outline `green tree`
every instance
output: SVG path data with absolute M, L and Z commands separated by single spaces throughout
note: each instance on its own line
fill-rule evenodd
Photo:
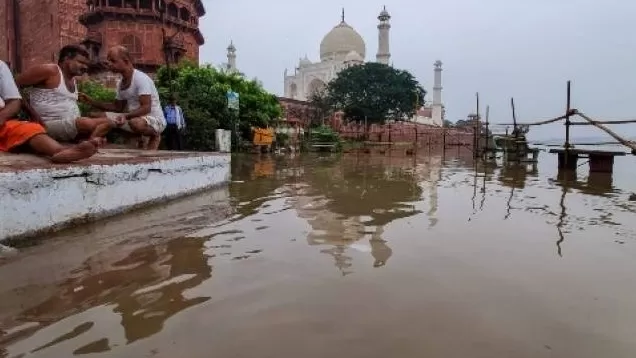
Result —
M 114 101 L 116 97 L 116 93 L 115 90 L 106 87 L 100 83 L 96 81 L 90 80 L 86 80 L 78 82 L 78 87 L 79 91 L 86 94 L 92 98 L 98 101 L 107 102 Z M 93 109 L 89 106 L 83 103 L 79 103 L 79 107 L 82 115 L 87 116 Z
M 423 104 L 426 92 L 412 74 L 407 71 L 401 70 L 379 63 L 368 63 L 350 67 L 340 72 L 337 78 L 329 83 L 326 90 L 326 97 L 332 108 L 344 110 L 346 118 L 363 121 L 366 117 L 369 123 L 383 123 L 388 119 L 401 120 L 412 117 L 416 111 L 418 104 Z
M 323 125 L 326 120 L 333 114 L 333 110 L 328 100 L 326 90 L 318 91 L 311 94 L 309 100 L 312 109 L 310 118 L 312 126 L 318 126 Z
M 187 148 L 193 150 L 214 150 L 214 131 L 219 128 L 233 130 L 235 123 L 243 139 L 250 140 L 251 127 L 265 127 L 282 115 L 282 110 L 276 96 L 267 92 L 257 80 L 248 80 L 241 74 L 217 69 L 209 65 L 198 66 L 191 63 L 184 63 L 176 67 L 168 68 L 164 67 L 160 68 L 157 74 L 156 81 L 163 103 L 167 103 L 169 96 L 171 92 L 175 94 L 179 104 L 182 108 L 187 122 L 187 132 L 185 136 Z M 238 115 L 227 108 L 227 100 L 226 95 L 229 90 L 239 93 L 240 98 Z

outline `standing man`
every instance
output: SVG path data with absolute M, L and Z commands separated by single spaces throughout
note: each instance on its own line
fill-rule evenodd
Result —
M 29 96 L 29 103 L 24 103 L 32 120 L 42 124 L 53 139 L 66 142 L 75 140 L 78 136 L 102 139 L 114 126 L 108 118 L 85 118 L 81 116 L 78 104 L 78 90 L 75 76 L 81 76 L 86 72 L 89 60 L 87 51 L 83 47 L 76 45 L 63 46 L 59 53 L 57 64 L 43 64 L 31 68 L 16 77 L 16 82 L 19 87 L 33 87 L 28 90 Z
M 177 103 L 175 95 L 170 95 L 170 102 L 164 109 L 167 125 L 165 132 L 166 143 L 168 150 L 182 150 L 182 145 L 181 132 L 185 127 L 185 121 L 182 109 Z
M 97 150 L 95 140 L 88 141 L 69 147 L 65 147 L 47 135 L 44 127 L 37 123 L 22 121 L 15 118 L 21 108 L 21 96 L 15 83 L 11 72 L 6 63 L 0 60 L 0 152 L 15 152 L 26 149 L 47 157 L 55 163 L 68 163 L 88 158 L 95 154 Z
M 146 74 L 134 68 L 129 51 L 124 46 L 115 46 L 109 50 L 107 57 L 110 70 L 121 75 L 122 79 L 117 89 L 117 96 L 115 101 L 109 103 L 96 101 L 84 94 L 80 94 L 80 101 L 107 113 L 103 113 L 115 125 L 121 129 L 139 136 L 139 145 L 141 149 L 158 150 L 161 138 L 161 134 L 166 127 L 166 121 L 160 103 L 158 92 L 152 79 Z M 143 139 L 144 136 L 150 138 L 146 149 Z

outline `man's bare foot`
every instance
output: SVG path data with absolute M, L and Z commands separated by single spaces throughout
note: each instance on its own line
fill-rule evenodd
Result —
M 88 158 L 94 155 L 97 151 L 97 147 L 91 140 L 85 141 L 79 144 L 63 150 L 57 153 L 50 158 L 55 163 L 69 163 L 77 161 Z
M 158 150 L 160 144 L 161 136 L 157 135 L 150 137 L 149 141 L 148 142 L 148 150 Z

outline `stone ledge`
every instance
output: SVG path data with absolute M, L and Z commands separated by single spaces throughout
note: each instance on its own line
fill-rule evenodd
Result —
M 61 229 L 76 224 L 117 214 L 226 183 L 230 175 L 230 154 L 104 149 L 91 159 L 68 165 L 56 165 L 36 156 L 5 154 L 0 155 L 0 195 L 2 202 L 0 209 L 0 240 L 26 238 Z

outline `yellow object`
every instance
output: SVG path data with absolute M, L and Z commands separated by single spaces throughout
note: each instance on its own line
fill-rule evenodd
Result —
M 272 159 L 268 159 L 266 160 L 261 160 L 254 163 L 253 170 L 251 174 L 251 178 L 254 179 L 261 177 L 269 177 L 274 175 L 274 171 L 275 165 Z
M 271 145 L 274 139 L 274 128 L 255 128 L 253 131 L 253 144 L 257 146 L 264 146 Z

